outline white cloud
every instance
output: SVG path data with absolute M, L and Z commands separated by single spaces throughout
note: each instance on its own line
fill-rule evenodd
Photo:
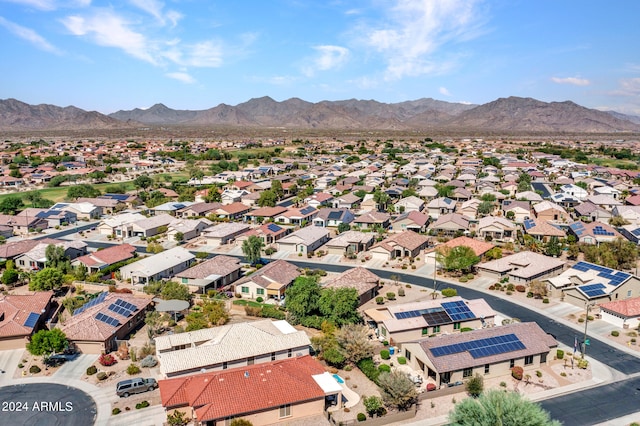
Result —
M 386 26 L 377 28 L 370 25 L 363 26 L 358 30 L 365 35 L 364 43 L 382 54 L 387 64 L 385 79 L 394 80 L 409 76 L 444 73 L 451 69 L 453 62 L 433 57 L 445 43 L 453 43 L 471 40 L 481 34 L 485 16 L 479 9 L 480 0 L 397 0 L 395 6 L 386 12 L 383 22 L 387 22 Z
M 196 82 L 196 81 L 192 76 L 185 72 L 174 72 L 165 74 L 168 77 L 182 82 L 186 84 L 192 84 Z
M 312 65 L 303 67 L 303 73 L 309 77 L 314 75 L 316 70 L 327 71 L 341 67 L 348 59 L 349 55 L 349 49 L 340 46 L 328 45 L 314 46 L 314 49 L 319 53 L 312 61 Z
M 164 13 L 164 3 L 160 1 L 156 0 L 129 0 L 133 5 L 146 12 L 155 18 L 164 26 L 168 19 L 172 24 L 172 26 L 176 26 L 177 22 L 184 16 L 176 11 L 170 10 Z
M 439 89 L 439 93 L 445 96 L 451 96 L 451 94 L 447 88 L 445 87 L 440 87 Z
M 552 77 L 551 80 L 556 83 L 559 84 L 567 84 L 579 86 L 586 86 L 591 84 L 591 82 L 587 79 L 576 77 L 558 78 L 560 77 Z
M 48 11 L 56 9 L 56 0 L 5 0 L 7 1 L 18 4 L 30 7 L 36 8 L 36 9 Z
M 8 31 L 21 38 L 29 42 L 38 48 L 42 50 L 56 54 L 61 54 L 61 51 L 32 29 L 22 26 L 7 20 L 0 15 L 0 26 L 5 27 Z
M 149 41 L 143 34 L 136 32 L 129 28 L 129 23 L 122 17 L 109 10 L 103 9 L 97 9 L 93 15 L 83 16 L 76 15 L 66 17 L 61 21 L 66 28 L 74 35 L 87 37 L 98 45 L 109 47 L 115 47 L 121 49 L 130 55 L 137 58 L 153 64 L 158 64 L 152 52 L 154 50 Z

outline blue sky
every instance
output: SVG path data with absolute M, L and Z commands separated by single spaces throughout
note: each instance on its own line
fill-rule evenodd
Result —
M 572 101 L 588 107 L 640 115 L 640 25 L 640 2 L 633 0 L 606 2 L 591 0 L 441 0 L 164 0 L 0 0 L 0 61 L 4 64 L 0 81 L 0 98 L 15 98 L 31 104 L 47 103 L 109 113 L 120 109 L 145 108 L 160 102 L 174 109 L 206 109 L 222 103 L 233 105 L 266 95 L 280 101 L 295 97 L 313 102 L 356 98 L 393 102 L 429 97 L 451 102 L 485 103 L 506 96 L 532 97 L 544 101 Z

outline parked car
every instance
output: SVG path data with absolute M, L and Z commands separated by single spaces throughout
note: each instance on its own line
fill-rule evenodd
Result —
M 121 381 L 117 383 L 116 394 L 121 397 L 127 397 L 132 394 L 142 393 L 156 389 L 158 385 L 155 379 L 151 378 L 135 378 Z

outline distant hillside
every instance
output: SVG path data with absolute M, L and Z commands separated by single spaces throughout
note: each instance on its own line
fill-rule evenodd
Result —
M 476 131 L 487 132 L 595 133 L 640 132 L 640 118 L 612 112 L 605 112 L 583 107 L 569 101 L 548 103 L 529 98 L 512 97 L 499 99 L 483 105 L 470 105 L 459 103 L 451 103 L 427 98 L 397 103 L 383 103 L 373 100 L 359 100 L 325 101 L 314 103 L 295 98 L 279 102 L 269 97 L 260 97 L 234 106 L 223 104 L 204 110 L 175 110 L 162 104 L 157 104 L 147 109 L 121 110 L 108 116 L 95 112 L 89 112 L 73 107 L 62 108 L 50 105 L 29 105 L 13 99 L 0 100 L 0 130 L 68 130 L 125 128 L 142 125 L 153 126 L 220 126 L 254 128 L 267 127 L 283 127 L 303 129 L 380 130 Z
M 87 129 L 112 129 L 128 127 L 129 123 L 108 116 L 94 111 L 88 112 L 73 106 L 61 107 L 46 104 L 30 105 L 14 99 L 0 100 L 0 130 L 11 131 L 34 130 L 64 130 Z

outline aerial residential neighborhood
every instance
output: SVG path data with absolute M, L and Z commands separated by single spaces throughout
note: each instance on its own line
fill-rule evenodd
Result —
M 637 274 L 640 173 L 561 159 L 553 144 L 519 143 L 513 149 L 499 141 L 477 140 L 424 141 L 331 141 L 262 143 L 262 157 L 247 157 L 243 167 L 220 171 L 222 160 L 207 160 L 207 153 L 237 153 L 232 144 L 195 143 L 186 162 L 182 151 L 162 152 L 163 143 L 150 141 L 130 149 L 110 141 L 110 154 L 122 164 L 105 173 L 104 156 L 77 155 L 69 166 L 100 172 L 99 183 L 81 174 L 53 186 L 33 177 L 44 171 L 21 165 L 20 193 L 9 187 L 0 198 L 2 281 L 0 339 L 1 384 L 61 383 L 78 388 L 77 401 L 95 424 L 231 424 L 241 418 L 253 425 L 286 424 L 444 424 L 457 402 L 488 389 L 517 392 L 544 404 L 564 393 L 594 387 L 617 374 L 602 353 L 609 350 L 631 357 L 640 356 L 637 336 L 640 313 L 640 278 Z M 43 149 L 19 149 L 12 158 L 33 159 Z M 38 166 L 55 176 L 55 167 Z M 49 201 L 53 188 L 62 196 Z

